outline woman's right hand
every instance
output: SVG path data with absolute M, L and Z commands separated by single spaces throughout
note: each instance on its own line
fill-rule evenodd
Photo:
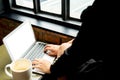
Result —
M 49 51 L 48 54 L 48 55 L 53 56 L 57 56 L 58 54 L 58 50 L 59 52 L 60 45 L 48 44 L 47 44 L 44 49 L 44 51 L 46 54 L 48 50 Z
M 68 47 L 72 46 L 71 45 L 70 43 L 63 43 L 60 45 L 49 44 L 45 46 L 44 50 L 45 54 L 49 49 L 48 55 L 53 56 L 55 56 L 60 57 Z
M 65 50 L 71 46 L 74 39 L 73 39 L 69 41 L 61 44 L 61 45 L 47 44 L 44 49 L 45 54 L 48 50 L 48 55 L 52 56 L 56 56 L 59 57 L 63 54 Z

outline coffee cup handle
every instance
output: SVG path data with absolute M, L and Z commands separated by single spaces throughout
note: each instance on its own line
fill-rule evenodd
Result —
M 11 74 L 9 70 L 8 72 L 8 67 L 9 69 L 11 64 L 7 64 L 5 67 L 5 72 L 8 76 L 12 78 L 12 72 Z M 10 70 L 11 70 L 11 69 L 10 68 Z

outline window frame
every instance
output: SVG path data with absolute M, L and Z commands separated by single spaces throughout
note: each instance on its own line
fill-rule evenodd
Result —
M 9 2 L 11 6 L 11 9 L 15 11 L 16 11 L 16 8 L 18 12 L 20 10 L 18 9 L 26 10 L 29 14 L 29 11 L 33 13 L 32 15 L 36 16 L 37 18 L 37 16 L 47 18 L 49 19 L 48 15 L 49 17 L 50 15 L 50 20 L 51 18 L 51 17 L 55 17 L 55 18 L 52 18 L 53 19 L 53 23 L 55 20 L 57 20 L 58 24 L 60 20 L 60 24 L 62 22 L 66 24 L 71 24 L 77 26 L 72 28 L 78 29 L 79 29 L 79 28 L 81 25 L 80 19 L 75 19 L 77 18 L 70 17 L 70 0 L 61 0 L 61 6 L 62 4 L 61 8 L 61 12 L 62 10 L 61 15 L 57 14 L 44 11 L 43 12 L 40 8 L 40 1 L 38 0 L 33 0 L 33 9 L 28 8 L 23 6 L 16 5 L 16 0 L 11 0 L 11 2 Z M 19 12 L 22 13 L 22 11 Z M 45 15 L 47 16 L 42 16 Z M 54 19 L 56 18 L 57 18 L 58 19 Z

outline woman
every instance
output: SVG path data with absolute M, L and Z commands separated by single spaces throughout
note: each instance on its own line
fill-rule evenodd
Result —
M 103 26 L 101 22 L 102 18 L 101 15 L 100 17 L 102 11 L 101 10 L 98 4 L 97 4 L 99 0 L 95 0 L 95 1 L 92 6 L 89 7 L 85 10 L 83 12 L 81 16 L 82 25 L 79 30 L 79 32 L 76 38 L 68 42 L 64 43 L 63 43 L 60 45 L 56 45 L 50 44 L 45 47 L 45 52 L 48 50 L 52 51 L 48 54 L 52 56 L 57 56 L 57 58 L 58 60 L 53 64 L 45 60 L 41 59 L 35 59 L 32 63 L 36 65 L 32 67 L 41 69 L 42 71 L 46 73 L 43 77 L 43 79 L 41 80 L 56 80 L 61 77 L 66 76 L 64 77 L 68 80 L 102 80 L 103 78 L 103 68 L 102 70 L 103 62 L 103 49 L 104 48 L 100 47 L 104 45 L 104 41 L 103 36 L 102 29 L 101 27 Z

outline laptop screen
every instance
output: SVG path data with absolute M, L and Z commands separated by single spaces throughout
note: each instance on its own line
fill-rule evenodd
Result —
M 14 30 L 10 33 L 4 38 L 3 39 L 4 45 L 5 45 L 12 60 L 16 60 L 23 56 L 24 54 L 25 56 L 25 52 L 34 44 L 36 40 L 35 39 L 34 33 L 31 25 L 28 21 L 26 21 L 20 25 Z

